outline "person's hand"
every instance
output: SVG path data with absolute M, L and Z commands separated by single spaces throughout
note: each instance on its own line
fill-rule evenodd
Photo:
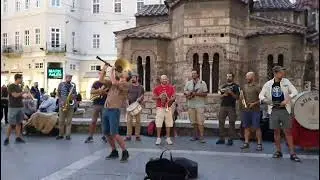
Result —
M 289 99 L 287 99 L 283 101 L 280 103 L 280 106 L 284 106 L 288 104 L 289 103 Z
M 102 69 L 104 71 L 106 71 L 108 67 L 106 64 L 105 64 Z

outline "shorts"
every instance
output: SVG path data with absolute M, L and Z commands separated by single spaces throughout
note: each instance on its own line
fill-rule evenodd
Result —
M 99 118 L 99 115 L 102 120 L 103 107 L 104 109 L 103 105 L 93 105 L 93 109 L 92 122 L 95 122 L 93 123 L 97 122 L 98 116 Z
M 270 121 L 269 123 L 270 129 L 288 129 L 292 128 L 292 120 L 291 116 L 285 108 L 281 109 L 279 109 L 273 108 L 270 117 Z
M 260 128 L 260 121 L 261 113 L 259 112 L 249 111 L 245 111 L 243 112 L 242 113 L 242 127 L 244 128 L 248 128 L 252 127 L 258 129 L 256 128 Z
M 112 108 L 105 108 L 103 111 L 103 124 L 102 122 L 103 130 L 105 135 L 115 135 L 119 134 L 120 115 L 120 109 Z
M 189 118 L 192 124 L 203 125 L 204 123 L 204 108 L 189 108 L 188 111 Z
M 168 127 L 173 127 L 173 125 L 172 110 L 170 107 L 168 112 L 167 110 L 166 112 L 166 108 L 163 108 L 157 107 L 156 112 L 156 116 L 155 123 L 157 128 L 161 128 L 163 124 L 163 122 L 165 122 L 165 126 Z
M 23 108 L 10 108 L 9 106 L 8 111 L 8 121 L 10 125 L 16 125 L 22 123 L 22 122 L 24 118 Z

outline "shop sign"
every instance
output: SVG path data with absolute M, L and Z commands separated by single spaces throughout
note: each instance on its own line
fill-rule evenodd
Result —
M 61 68 L 48 68 L 47 75 L 48 79 L 63 79 L 63 69 Z

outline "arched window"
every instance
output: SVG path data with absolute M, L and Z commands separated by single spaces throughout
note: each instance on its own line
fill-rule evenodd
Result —
M 203 56 L 202 74 L 202 80 L 206 82 L 204 83 L 208 84 L 206 85 L 209 86 L 210 78 L 210 68 L 209 57 L 208 53 L 204 53 Z
M 284 58 L 283 54 L 279 54 L 278 57 L 278 64 L 279 66 L 283 66 L 284 64 Z
M 139 81 L 141 84 L 142 86 L 144 84 L 143 79 L 144 74 L 143 70 L 144 72 L 142 62 L 142 57 L 140 56 L 138 56 L 137 61 L 137 69 L 139 77 Z
M 213 70 L 212 75 L 212 91 L 213 93 L 217 93 L 218 92 L 219 82 L 219 54 L 217 53 L 215 53 L 213 57 L 213 65 L 212 72 Z
M 273 73 L 272 69 L 274 65 L 273 60 L 273 55 L 268 55 L 267 60 L 267 76 L 268 80 L 272 79 L 273 77 Z
M 146 58 L 145 71 L 146 75 L 145 80 L 146 81 L 145 84 L 145 91 L 150 91 L 151 89 L 150 83 L 151 79 L 150 75 L 151 75 L 150 59 L 150 56 L 147 56 Z
M 196 69 L 199 73 L 200 71 L 199 56 L 197 53 L 196 53 L 193 55 L 193 69 Z

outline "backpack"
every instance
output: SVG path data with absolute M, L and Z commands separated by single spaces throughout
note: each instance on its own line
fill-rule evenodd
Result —
M 171 152 L 170 153 L 170 159 L 163 158 L 163 154 L 168 150 L 166 150 L 161 153 L 160 158 L 155 159 L 151 159 L 146 165 L 146 169 L 145 169 L 147 176 L 143 179 L 146 180 L 187 180 L 189 175 L 188 171 L 186 168 L 179 164 L 174 162 Z
M 148 124 L 147 129 L 147 135 L 150 136 L 154 136 L 156 128 L 155 121 L 152 121 Z

